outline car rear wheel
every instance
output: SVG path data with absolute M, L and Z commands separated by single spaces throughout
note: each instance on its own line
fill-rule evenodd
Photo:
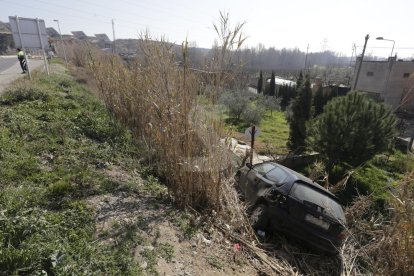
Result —
M 268 226 L 267 207 L 265 204 L 258 204 L 253 210 L 250 216 L 250 222 L 253 229 L 258 230 L 266 230 L 267 226 Z

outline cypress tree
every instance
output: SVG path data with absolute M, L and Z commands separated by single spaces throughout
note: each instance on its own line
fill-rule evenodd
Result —
M 296 90 L 299 91 L 302 87 L 303 79 L 303 75 L 301 70 L 299 76 L 300 77 L 298 77 L 296 85 Z
M 306 122 L 311 119 L 312 115 L 312 92 L 310 87 L 310 83 L 309 76 L 307 76 L 304 85 L 299 88 L 297 88 L 298 94 L 296 98 L 292 104 L 292 115 L 289 119 L 290 133 L 288 144 L 288 146 L 293 152 L 300 153 L 305 151 L 306 127 Z
M 272 71 L 271 79 L 270 83 L 270 87 L 269 96 L 275 96 L 276 92 L 275 76 L 274 71 Z
M 257 93 L 262 93 L 263 89 L 263 78 L 262 71 L 260 70 L 258 83 L 257 86 Z
M 282 85 L 279 90 L 281 98 L 281 102 L 280 104 L 283 111 L 287 109 L 285 108 L 289 105 L 290 101 L 290 97 L 289 93 L 290 91 L 290 87 L 286 85 Z

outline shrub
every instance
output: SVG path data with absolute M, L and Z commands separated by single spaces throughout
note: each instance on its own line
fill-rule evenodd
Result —
M 1 104 L 6 105 L 13 105 L 21 102 L 38 100 L 47 101 L 50 97 L 48 93 L 41 87 L 34 85 L 29 86 L 27 85 L 22 85 L 17 87 L 16 87 L 9 90 L 5 92 L 5 94 L 1 97 L 0 102 Z

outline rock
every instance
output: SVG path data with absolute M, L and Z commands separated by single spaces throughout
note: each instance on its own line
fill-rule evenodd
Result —
M 213 241 L 206 239 L 201 233 L 197 235 L 197 237 L 199 241 L 199 242 L 203 242 L 205 244 L 210 245 L 212 242 Z
M 147 262 L 145 261 L 143 261 L 140 265 L 141 268 L 145 270 L 148 266 Z
M 151 246 L 146 246 L 142 247 L 145 249 L 143 250 L 153 251 L 154 249 L 154 247 L 150 245 Z

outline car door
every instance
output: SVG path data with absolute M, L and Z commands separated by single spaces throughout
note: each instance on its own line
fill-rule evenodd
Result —
M 255 204 L 259 190 L 263 188 L 267 187 L 272 184 L 270 184 L 269 180 L 264 177 L 267 173 L 275 168 L 275 165 L 271 163 L 263 163 L 255 165 L 248 173 L 247 176 L 247 183 L 245 191 L 245 196 L 247 203 L 251 205 Z

